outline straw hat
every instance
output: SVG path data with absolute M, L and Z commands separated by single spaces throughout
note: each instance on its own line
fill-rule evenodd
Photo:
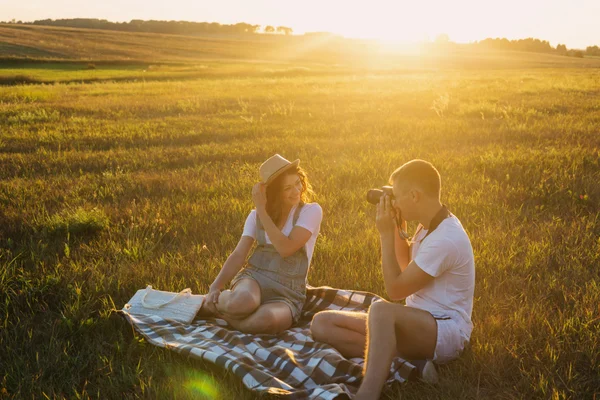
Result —
M 287 170 L 295 167 L 299 165 L 300 160 L 298 159 L 292 162 L 289 161 L 278 154 L 271 157 L 262 164 L 259 169 L 259 174 L 262 182 L 268 185 L 275 179 Z

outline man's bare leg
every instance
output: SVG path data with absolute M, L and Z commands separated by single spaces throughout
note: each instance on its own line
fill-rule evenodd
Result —
M 375 399 L 379 397 L 389 374 L 391 363 L 396 354 L 406 359 L 433 359 L 437 338 L 437 323 L 431 314 L 427 311 L 386 302 L 377 302 L 370 307 L 368 319 L 368 339 L 365 368 L 363 381 L 355 398 L 356 400 Z
M 316 314 L 313 318 L 311 325 L 311 333 L 314 340 L 329 344 L 337 349 L 343 356 L 348 358 L 364 356 L 366 339 L 367 317 L 366 313 L 343 311 L 324 311 Z
M 289 306 L 283 302 L 274 302 L 262 305 L 252 314 L 246 318 L 240 319 L 232 318 L 226 314 L 222 316 L 229 324 L 239 331 L 252 334 L 266 333 L 267 334 L 275 334 L 287 329 L 292 325 L 293 321 L 292 312 Z

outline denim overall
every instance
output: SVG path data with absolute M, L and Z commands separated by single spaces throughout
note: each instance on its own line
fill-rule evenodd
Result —
M 280 302 L 286 303 L 291 308 L 294 324 L 298 321 L 306 296 L 306 282 L 309 264 L 306 250 L 304 246 L 288 257 L 282 257 L 271 243 L 267 245 L 264 228 L 257 215 L 257 246 L 244 269 L 237 274 L 232 282 L 233 286 L 242 278 L 252 278 L 259 284 L 261 291 L 261 304 Z M 303 203 L 296 207 L 293 218 L 293 226 L 296 225 Z

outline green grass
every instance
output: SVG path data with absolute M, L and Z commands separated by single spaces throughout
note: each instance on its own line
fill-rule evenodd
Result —
M 199 79 L 263 77 L 268 78 L 294 77 L 301 76 L 319 76 L 346 75 L 351 71 L 355 73 L 365 73 L 361 70 L 353 70 L 339 66 L 326 66 L 317 65 L 303 66 L 269 62 L 228 62 L 210 61 L 200 64 L 152 64 L 84 63 L 79 62 L 41 63 L 29 61 L 23 61 L 18 64 L 10 63 L 3 66 L 0 61 L 0 86 L 15 86 L 20 84 L 93 83 L 129 81 L 151 82 L 156 81 L 179 81 Z
M 0 384 L 7 398 L 78 398 L 196 397 L 201 393 L 216 393 L 223 398 L 254 398 L 236 379 L 219 370 L 153 346 L 131 334 L 131 329 L 111 313 L 147 283 L 164 290 L 206 291 L 241 234 L 244 218 L 253 206 L 249 195 L 261 162 L 274 153 L 302 160 L 325 213 L 309 277 L 309 283 L 384 293 L 373 210 L 364 199 L 367 189 L 384 184 L 394 168 L 415 157 L 431 160 L 443 176 L 443 200 L 462 221 L 474 246 L 477 272 L 471 348 L 457 361 L 442 368 L 440 386 L 410 383 L 386 392 L 387 398 L 593 398 L 600 390 L 600 307 L 600 185 L 600 102 L 598 69 L 530 68 L 521 67 L 501 70 L 345 71 L 335 74 L 272 75 L 217 75 L 200 79 L 0 87 Z M 51 69 L 37 69 L 42 80 L 105 72 Z M 248 64 L 224 63 L 231 69 L 248 70 Z

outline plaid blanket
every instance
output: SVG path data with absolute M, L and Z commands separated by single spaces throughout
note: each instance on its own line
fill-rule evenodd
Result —
M 309 331 L 311 319 L 317 312 L 325 310 L 340 310 L 366 312 L 371 304 L 381 298 L 371 293 L 342 290 L 326 287 L 309 287 L 301 318 L 296 326 L 278 335 L 252 335 L 233 330 L 221 319 L 196 319 L 189 325 L 168 322 L 158 317 L 130 315 L 124 310 L 118 311 L 132 326 L 152 344 L 170 349 L 187 356 L 211 362 L 239 377 L 247 388 L 258 393 L 267 393 L 281 395 L 291 399 L 332 399 L 338 397 L 352 397 L 360 384 L 364 358 L 345 359 L 339 352 L 329 345 L 313 341 Z M 396 357 L 391 367 L 387 383 L 402 382 L 416 373 L 415 365 Z

